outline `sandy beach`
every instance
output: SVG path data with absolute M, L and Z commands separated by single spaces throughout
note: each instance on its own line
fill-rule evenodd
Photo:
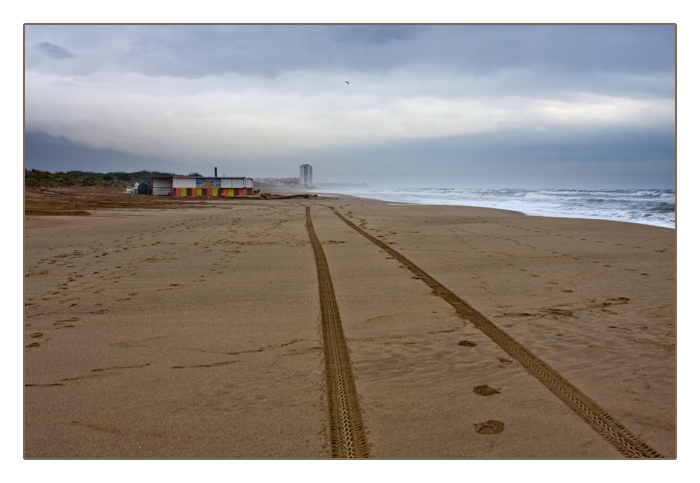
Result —
M 337 195 L 284 199 L 174 200 L 116 194 L 98 206 L 99 191 L 83 190 L 80 204 L 57 189 L 25 197 L 24 261 L 24 458 L 320 459 L 343 456 L 335 433 L 334 412 L 359 455 L 382 459 L 618 459 L 630 457 L 676 458 L 676 231 L 671 229 L 608 221 L 531 217 L 513 212 L 468 207 L 403 205 Z M 351 409 L 332 409 L 337 391 L 328 384 L 340 385 L 340 400 Z M 337 361 L 338 382 L 329 382 L 330 359 Z M 323 310 L 324 290 L 334 306 Z M 326 273 L 318 268 L 319 255 L 327 262 Z M 58 206 L 69 216 L 58 216 L 49 208 Z M 334 343 L 327 331 L 335 323 Z

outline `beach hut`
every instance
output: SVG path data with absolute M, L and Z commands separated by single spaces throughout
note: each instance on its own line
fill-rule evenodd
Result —
M 216 197 L 228 197 L 253 196 L 253 179 L 245 177 L 213 177 L 191 176 L 161 176 L 152 178 L 152 194 L 158 196 L 197 197 L 197 196 Z

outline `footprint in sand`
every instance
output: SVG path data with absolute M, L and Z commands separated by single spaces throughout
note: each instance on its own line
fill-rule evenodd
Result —
M 490 420 L 480 423 L 474 423 L 474 427 L 476 432 L 480 434 L 496 434 L 501 433 L 504 429 L 505 424 L 503 422 L 496 420 Z
M 506 358 L 499 358 L 499 367 L 506 367 L 512 364 L 513 362 L 513 360 Z
M 458 345 L 466 347 L 475 347 L 477 344 L 475 342 L 467 340 L 464 340 L 459 342 L 458 341 Z
M 496 394 L 500 394 L 500 389 L 493 388 L 487 385 L 482 385 L 474 387 L 473 392 L 479 395 L 484 396 L 490 396 Z

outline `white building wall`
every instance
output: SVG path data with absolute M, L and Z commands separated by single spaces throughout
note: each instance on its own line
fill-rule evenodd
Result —
M 173 185 L 173 179 L 171 178 L 153 178 L 152 188 L 171 188 Z
M 221 188 L 242 188 L 246 187 L 245 184 L 245 178 L 221 178 Z
M 196 178 L 173 178 L 173 188 L 195 188 L 197 187 L 196 182 Z
M 153 188 L 197 188 L 197 178 L 175 178 L 153 178 Z M 229 188 L 253 188 L 253 178 L 225 178 L 221 177 L 220 180 L 222 189 Z

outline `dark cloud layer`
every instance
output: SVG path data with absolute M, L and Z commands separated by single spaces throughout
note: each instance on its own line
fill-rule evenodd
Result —
M 634 72 L 674 72 L 675 33 L 675 26 L 589 26 L 524 25 L 520 26 L 454 25 L 436 26 L 388 25 L 329 26 L 263 25 L 221 26 L 72 26 L 68 35 L 60 34 L 64 42 L 87 53 L 79 69 L 117 68 L 153 75 L 165 75 L 179 77 L 199 77 L 226 72 L 240 72 L 262 76 L 278 75 L 284 71 L 335 66 L 349 70 L 388 69 L 411 65 L 420 65 L 473 72 L 491 72 L 495 70 L 521 68 L 546 69 L 553 74 L 591 73 L 608 70 Z M 51 35 L 51 27 L 27 26 L 27 37 L 41 40 L 42 49 L 53 56 L 74 57 L 69 51 L 42 38 Z M 158 59 L 155 67 L 145 61 Z M 94 55 L 100 51 L 110 54 L 106 56 Z M 53 27 L 65 31 L 66 27 Z
M 675 141 L 672 135 L 650 131 L 642 132 L 632 130 L 604 135 L 577 135 L 545 141 L 499 133 L 488 133 L 433 139 L 420 139 L 398 143 L 386 143 L 352 147 L 336 152 L 322 151 L 306 161 L 318 166 L 318 171 L 335 169 L 343 179 L 385 186 L 438 187 L 452 186 L 467 188 L 603 188 L 652 188 L 675 187 Z M 362 173 L 357 166 L 373 166 L 372 171 Z
M 58 45 L 52 44 L 48 42 L 42 42 L 36 45 L 37 50 L 47 55 L 52 58 L 59 59 L 76 58 L 77 56 L 71 52 L 65 49 Z
M 91 172 L 131 172 L 143 169 L 157 170 L 171 168 L 172 164 L 165 160 L 152 157 L 137 156 L 112 149 L 97 149 L 74 142 L 62 136 L 52 136 L 43 132 L 26 131 L 24 143 L 27 169 L 35 169 L 52 172 L 62 170 L 63 172 L 73 170 Z

